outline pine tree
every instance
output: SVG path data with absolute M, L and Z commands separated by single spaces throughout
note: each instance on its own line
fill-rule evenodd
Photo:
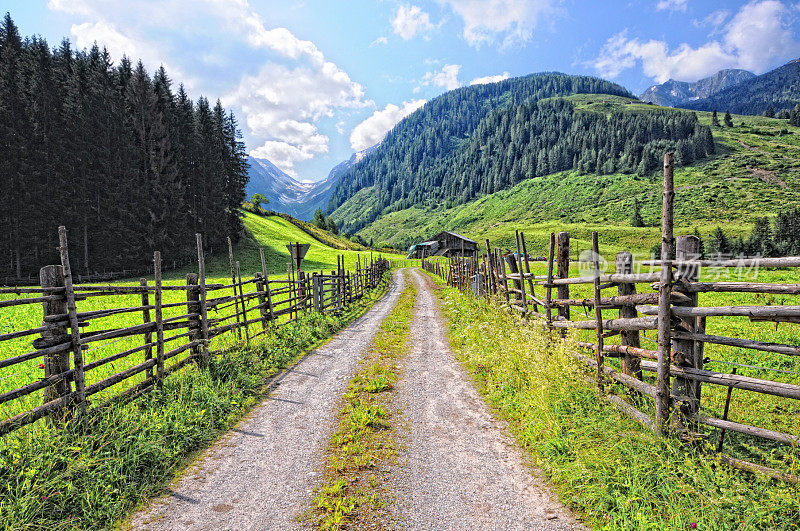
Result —
M 634 197 L 633 207 L 633 211 L 630 222 L 632 227 L 645 227 L 644 222 L 640 210 L 640 206 L 638 200 Z
M 716 108 L 712 113 L 712 126 L 719 127 L 720 127 L 720 123 L 718 117 L 718 116 Z
M 726 111 L 724 118 L 724 123 L 726 127 L 733 127 L 733 123 L 732 118 L 730 112 Z
M 764 116 L 770 118 L 774 118 L 775 116 L 775 111 L 773 107 L 771 106 L 764 111 Z

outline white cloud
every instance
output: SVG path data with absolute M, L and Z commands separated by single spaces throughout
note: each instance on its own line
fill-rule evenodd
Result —
M 313 42 L 299 38 L 285 27 L 268 28 L 261 17 L 250 6 L 247 0 L 174 0 L 167 2 L 156 0 L 49 0 L 48 7 L 52 10 L 79 16 L 83 19 L 72 26 L 73 37 L 79 47 L 91 46 L 94 41 L 107 47 L 117 61 L 124 53 L 134 60 L 141 58 L 151 71 L 163 63 L 173 79 L 184 83 L 192 91 L 202 88 L 200 80 L 189 77 L 180 66 L 190 64 L 193 72 L 202 72 L 202 66 L 225 68 L 238 58 L 230 56 L 232 50 L 250 52 L 249 62 L 240 68 L 247 73 L 240 78 L 208 79 L 202 80 L 217 93 L 228 91 L 223 100 L 225 105 L 238 107 L 237 113 L 241 114 L 249 143 L 257 147 L 251 152 L 267 157 L 287 173 L 296 174 L 295 164 L 328 152 L 329 138 L 318 130 L 318 121 L 334 116 L 343 109 L 363 108 L 374 104 L 365 99 L 364 88 L 325 56 Z M 196 39 L 201 35 L 209 46 L 185 52 L 186 44 L 181 38 Z
M 391 23 L 395 33 L 399 35 L 405 40 L 409 40 L 419 33 L 427 31 L 433 28 L 428 13 L 424 12 L 417 6 L 412 6 L 402 5 L 399 6 Z
M 657 11 L 665 10 L 676 11 L 680 11 L 685 12 L 687 9 L 688 0 L 659 0 L 656 6 Z
M 360 84 L 353 82 L 348 75 L 329 62 L 325 62 L 322 68 L 303 66 L 292 68 L 269 62 L 255 75 L 245 76 L 234 90 L 223 99 L 225 105 L 237 105 L 242 108 L 247 126 L 254 135 L 265 140 L 262 146 L 251 152 L 265 156 L 287 173 L 294 174 L 295 163 L 307 160 L 328 151 L 329 138 L 320 133 L 315 123 L 320 119 L 333 116 L 337 110 L 348 108 L 362 108 L 371 104 L 364 101 L 364 91 Z
M 665 41 L 656 40 L 642 41 L 636 38 L 628 38 L 626 30 L 610 38 L 592 64 L 599 73 L 612 78 L 640 62 L 644 73 L 660 83 L 672 78 L 680 80 L 693 81 L 725 68 L 741 68 L 760 73 L 774 66 L 776 62 L 785 61 L 800 54 L 800 44 L 795 39 L 787 21 L 788 10 L 785 5 L 776 0 L 764 0 L 747 3 L 722 29 L 721 39 L 707 42 L 695 48 L 684 42 L 672 50 Z
M 692 23 L 696 28 L 710 27 L 712 35 L 719 32 L 720 28 L 730 15 L 729 11 L 725 9 L 720 9 L 712 12 L 703 18 L 701 19 L 693 19 Z
M 470 81 L 470 85 L 474 85 L 495 83 L 510 78 L 510 73 L 506 71 L 501 74 L 481 77 L 476 78 Z
M 557 14 L 560 0 L 437 0 L 441 3 L 448 5 L 464 22 L 463 36 L 470 45 L 477 46 L 486 43 L 492 43 L 499 40 L 502 47 L 506 48 L 531 41 L 534 30 L 542 17 Z
M 382 140 L 386 135 L 399 121 L 424 105 L 427 100 L 420 99 L 406 102 L 401 107 L 394 104 L 388 104 L 383 110 L 377 110 L 369 117 L 357 125 L 350 134 L 350 144 L 354 151 L 360 151 L 376 144 Z
M 384 45 L 388 43 L 388 41 L 387 37 L 383 36 L 376 38 L 371 44 L 370 42 L 370 47 L 372 47 L 380 45 Z
M 445 64 L 439 72 L 428 72 L 424 75 L 422 85 L 433 85 L 441 87 L 449 91 L 457 88 L 461 86 L 461 83 L 458 79 L 458 75 L 462 65 Z

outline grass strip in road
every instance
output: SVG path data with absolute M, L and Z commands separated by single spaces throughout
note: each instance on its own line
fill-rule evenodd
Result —
M 798 487 L 737 471 L 719 464 L 707 448 L 682 446 L 675 439 L 655 436 L 598 398 L 597 389 L 585 381 L 586 369 L 575 362 L 574 353 L 580 351 L 571 336 L 566 341 L 550 340 L 543 327 L 527 323 L 518 316 L 476 297 L 464 296 L 455 289 L 444 287 L 437 290 L 448 325 L 451 347 L 495 412 L 507 421 L 519 444 L 530 454 L 534 463 L 547 475 L 563 503 L 579 513 L 589 526 L 604 529 L 691 529 L 757 529 L 800 529 L 800 491 Z M 796 475 L 798 461 L 785 464 Z
M 161 491 L 170 480 L 186 466 L 197 451 L 209 445 L 263 398 L 271 378 L 368 310 L 387 289 L 391 274 L 387 274 L 379 286 L 339 315 L 308 312 L 293 323 L 281 326 L 248 347 L 234 348 L 214 358 L 206 371 L 192 365 L 168 377 L 161 392 L 152 392 L 128 404 L 91 415 L 88 425 L 82 426 L 76 421 L 67 423 L 57 429 L 40 422 L 32 428 L 0 438 L 0 529 L 101 529 L 113 527 L 125 518 L 133 509 Z
M 369 353 L 361 363 L 358 372 L 349 383 L 338 419 L 338 425 L 332 437 L 327 451 L 323 484 L 317 489 L 313 510 L 300 517 L 322 529 L 361 528 L 383 528 L 387 498 L 382 488 L 382 465 L 389 464 L 396 453 L 394 437 L 397 420 L 391 409 L 392 391 L 398 378 L 397 360 L 406 352 L 417 291 L 416 286 L 407 278 L 406 286 L 395 307 L 383 321 Z

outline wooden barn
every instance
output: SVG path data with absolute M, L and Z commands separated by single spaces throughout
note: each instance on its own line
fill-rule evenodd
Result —
M 475 241 L 453 232 L 449 231 L 443 231 L 432 238 L 431 240 L 414 245 L 409 249 L 408 258 L 420 258 L 434 256 L 471 256 L 478 251 L 478 245 Z

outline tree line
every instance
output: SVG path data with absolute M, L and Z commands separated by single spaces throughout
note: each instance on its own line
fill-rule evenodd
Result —
M 176 89 L 163 66 L 151 76 L 140 61 L 135 65 L 126 57 L 114 66 L 106 49 L 73 50 L 67 38 L 53 49 L 38 35 L 24 39 L 8 13 L 0 25 L 0 177 L 4 191 L 0 197 L 0 253 L 0 277 L 35 274 L 42 265 L 58 262 L 56 229 L 60 224 L 69 228 L 72 268 L 81 273 L 147 266 L 153 250 L 161 250 L 166 262 L 195 256 L 194 233 L 202 233 L 208 248 L 223 248 L 227 235 L 237 236 L 242 228 L 238 208 L 244 199 L 247 176 L 246 152 L 235 116 L 217 101 L 213 106 L 205 96 L 193 101 L 182 84 Z
M 371 207 L 356 219 L 340 219 L 340 229 L 348 233 L 357 231 L 382 214 L 419 204 L 432 203 L 458 204 L 514 186 L 523 180 L 567 170 L 596 174 L 629 173 L 648 175 L 659 167 L 664 152 L 675 151 L 677 165 L 687 165 L 714 152 L 714 140 L 710 128 L 700 124 L 694 113 L 672 110 L 649 110 L 645 112 L 613 112 L 608 114 L 578 110 L 567 98 L 540 97 L 567 93 L 575 88 L 556 77 L 559 82 L 511 105 L 498 105 L 486 112 L 474 128 L 448 131 L 436 115 L 413 114 L 392 131 L 376 153 L 366 158 L 342 176 L 328 208 L 335 208 L 362 188 L 370 187 Z M 590 89 L 615 92 L 614 85 L 595 84 Z M 547 81 L 552 74 L 542 75 L 540 81 Z

